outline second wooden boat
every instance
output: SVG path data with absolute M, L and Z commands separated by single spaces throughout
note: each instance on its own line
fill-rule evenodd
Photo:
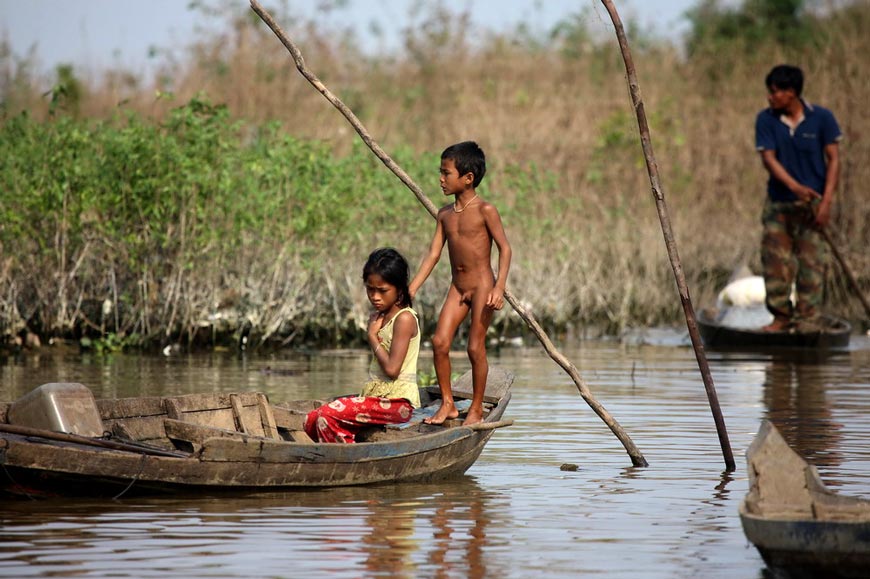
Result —
M 829 490 L 820 479 L 817 470 L 792 450 L 771 422 L 764 421 L 747 453 L 747 469 L 751 488 L 738 510 L 746 538 L 758 549 L 769 568 L 788 571 L 790 577 L 813 577 L 826 578 L 870 576 L 870 501 L 838 494 Z
M 715 309 L 703 309 L 697 317 L 698 329 L 705 346 L 711 349 L 762 349 L 799 348 L 827 350 L 848 348 L 852 327 L 847 321 L 828 315 L 820 316 L 817 327 L 802 330 L 797 328 L 779 332 L 767 332 L 759 328 L 743 328 L 723 325 L 718 321 L 720 317 Z

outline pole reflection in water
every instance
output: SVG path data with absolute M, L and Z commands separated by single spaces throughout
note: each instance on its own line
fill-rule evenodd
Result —
M 827 398 L 826 374 L 824 366 L 814 363 L 808 363 L 795 359 L 774 358 L 770 362 L 766 371 L 763 397 L 769 419 L 779 430 L 790 446 L 801 456 L 821 469 L 837 468 L 842 463 L 842 457 L 838 450 L 841 440 L 841 432 L 843 425 L 834 418 L 830 403 Z

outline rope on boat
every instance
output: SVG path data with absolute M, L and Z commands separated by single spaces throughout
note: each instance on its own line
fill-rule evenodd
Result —
M 144 469 L 145 464 L 147 456 L 144 452 L 141 455 L 139 470 L 137 473 L 124 490 L 112 498 L 112 500 L 116 500 L 120 499 L 123 495 L 129 491 L 133 484 L 137 482 Z
M 21 485 L 13 478 L 11 474 L 8 470 L 6 466 L 5 461 L 0 461 L 0 464 L 2 464 L 3 470 L 6 475 L 15 488 L 23 492 L 25 496 L 32 501 L 37 501 L 36 497 L 32 496 L 23 485 Z

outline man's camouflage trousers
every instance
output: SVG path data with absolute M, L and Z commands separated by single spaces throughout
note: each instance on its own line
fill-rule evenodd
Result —
M 765 281 L 767 309 L 776 316 L 784 318 L 813 319 L 823 301 L 825 276 L 828 259 L 826 242 L 814 223 L 813 211 L 809 206 L 792 203 L 772 202 L 768 199 L 762 215 L 763 233 L 761 255 Z M 791 304 L 790 295 L 793 282 L 795 284 L 796 304 Z

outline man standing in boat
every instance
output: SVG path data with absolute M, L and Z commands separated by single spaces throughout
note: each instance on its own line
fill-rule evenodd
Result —
M 765 284 L 767 309 L 775 316 L 773 322 L 762 329 L 766 331 L 786 331 L 795 326 L 814 326 L 823 295 L 825 273 L 827 262 L 827 247 L 820 231 L 830 220 L 833 198 L 839 175 L 839 159 L 838 142 L 843 137 L 832 111 L 802 100 L 803 74 L 800 68 L 788 65 L 780 65 L 773 68 L 765 79 L 770 107 L 758 113 L 756 121 L 756 146 L 769 177 L 767 190 L 768 196 L 763 213 L 762 265 Z M 789 298 L 794 282 L 798 302 L 793 305 Z

